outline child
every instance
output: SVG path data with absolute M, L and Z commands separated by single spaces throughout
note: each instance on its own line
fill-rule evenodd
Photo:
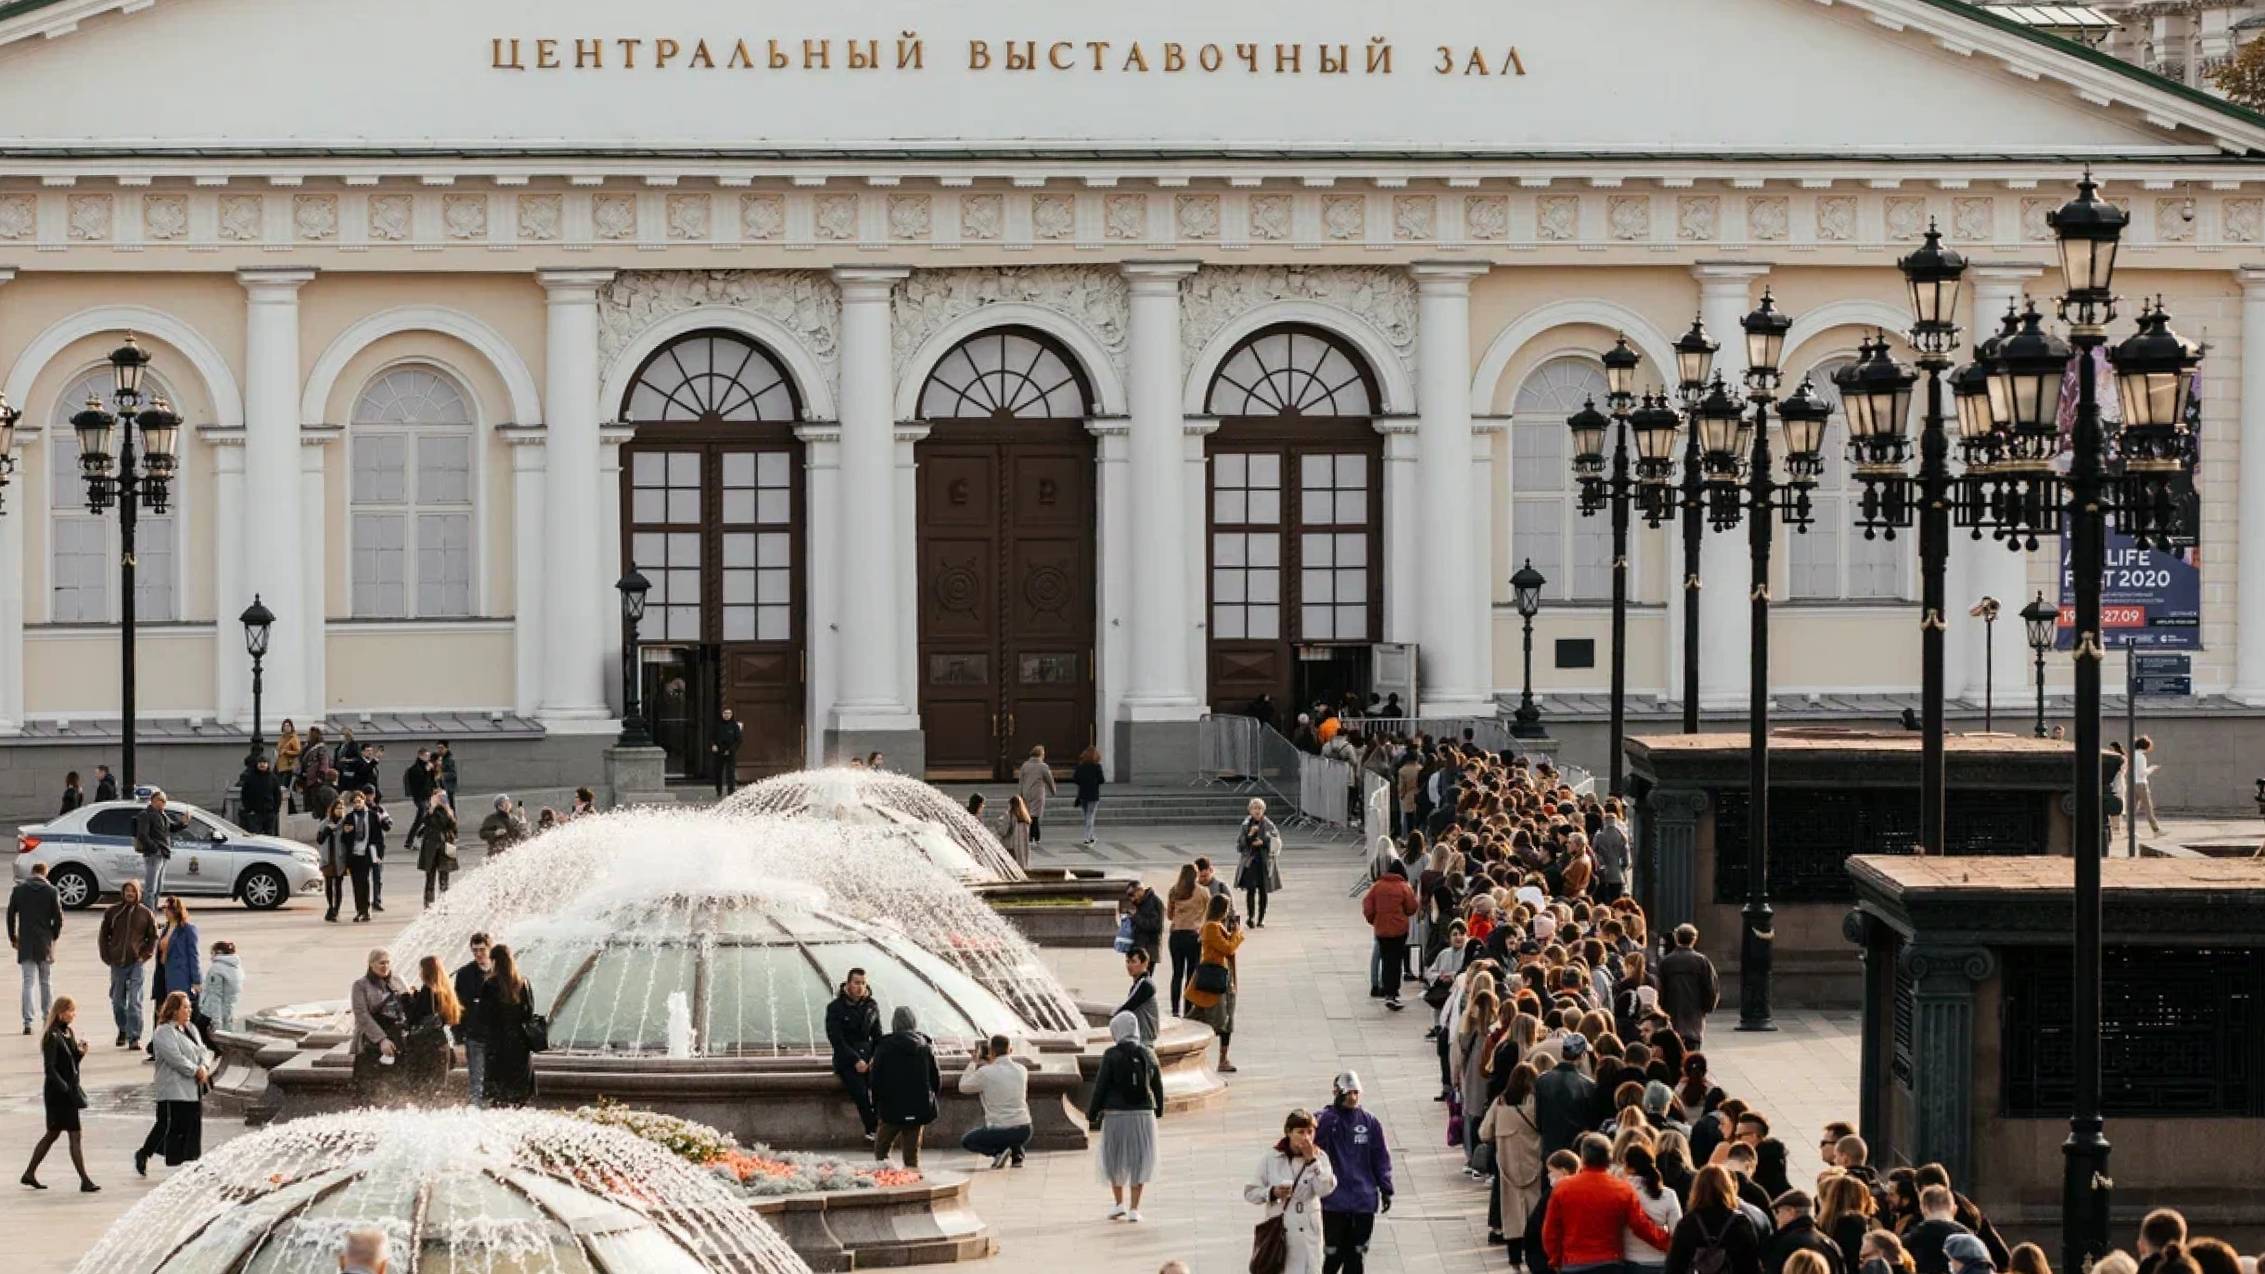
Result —
M 212 944 L 212 958 L 205 972 L 205 990 L 199 1006 L 213 1028 L 219 1030 L 238 1030 L 237 1007 L 243 991 L 243 976 L 236 945 L 232 941 L 220 940 Z

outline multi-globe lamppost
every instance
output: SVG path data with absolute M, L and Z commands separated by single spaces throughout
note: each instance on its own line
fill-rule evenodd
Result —
M 1679 511 L 1683 514 L 1685 621 L 1683 660 L 1683 733 L 1698 731 L 1699 569 L 1703 503 L 1698 431 L 1690 429 L 1684 450 L 1680 491 L 1676 486 L 1676 439 L 1680 417 L 1665 392 L 1636 394 L 1635 376 L 1642 359 L 1621 335 L 1601 359 L 1606 372 L 1608 417 L 1592 400 L 1568 419 L 1581 512 L 1585 517 L 1610 510 L 1612 542 L 1611 668 L 1609 754 L 1611 795 L 1623 792 L 1626 679 L 1626 634 L 1629 524 L 1632 507 L 1642 513 L 1647 526 L 1656 530 Z M 1698 321 L 1675 344 L 1680 400 L 1686 410 L 1695 409 L 1718 348 Z M 1609 472 L 1604 451 L 1606 431 L 1613 435 Z M 1631 469 L 1631 437 L 1636 448 Z
M 2046 601 L 2040 590 L 2032 602 L 2023 608 L 2020 614 L 2024 624 L 2026 640 L 2033 653 L 2035 702 L 2034 738 L 2047 738 L 2046 709 L 2046 656 L 2054 648 L 2058 618 L 2058 607 Z
M 142 505 L 158 515 L 166 512 L 181 420 L 162 396 L 144 396 L 141 382 L 150 358 L 130 333 L 109 358 L 113 373 L 115 414 L 93 395 L 71 421 L 80 445 L 80 466 L 90 512 L 99 515 L 116 506 L 121 532 L 120 558 L 122 791 L 130 795 L 135 789 L 136 600 L 135 591 L 137 517 Z M 111 449 L 113 430 L 118 434 L 116 455 Z M 135 445 L 137 427 L 142 445 L 138 456 Z
M 1805 380 L 1776 410 L 1786 447 L 1785 477 L 1779 478 L 1769 437 L 1770 413 L 1781 379 L 1779 361 L 1791 322 L 1766 291 L 1759 306 L 1743 319 L 1747 369 L 1742 392 L 1734 391 L 1710 367 L 1717 347 L 1697 324 L 1677 344 L 1677 373 L 1688 417 L 1681 488 L 1676 489 L 1675 439 L 1683 422 L 1664 393 L 1634 393 L 1635 356 L 1623 338 L 1605 358 L 1613 418 L 1609 423 L 1591 404 L 1569 419 L 1585 512 L 1615 506 L 1615 685 L 1620 688 L 1625 598 L 1625 509 L 1633 497 L 1654 528 L 1679 511 L 1684 515 L 1687 600 L 1685 730 L 1696 728 L 1697 518 L 1716 531 L 1748 525 L 1753 623 L 1749 752 L 1747 884 L 1741 951 L 1741 1030 L 1772 1030 L 1770 1001 L 1774 917 L 1768 895 L 1768 581 L 1775 520 L 1804 531 L 1811 521 L 1811 492 L 1822 469 L 1822 434 L 1832 409 Z M 1613 473 L 1604 472 L 1603 433 L 1616 423 Z M 1630 435 L 1637 451 L 1634 480 L 1627 473 Z
M 1901 262 L 1912 292 L 1915 348 L 1930 383 L 1916 490 L 1902 472 L 1902 406 L 1914 375 L 1894 364 L 1881 341 L 1841 381 L 1863 494 L 1865 528 L 1908 525 L 1916 501 L 1921 524 L 1928 761 L 1923 779 L 1923 844 L 1943 845 L 1940 600 L 1949 516 L 2016 549 L 2035 550 L 2042 537 L 2067 535 L 2074 602 L 2075 757 L 2073 1106 L 2064 1154 L 2063 1263 L 2079 1269 L 2106 1251 L 2109 1182 L 2101 1103 L 2102 914 L 2100 861 L 2104 832 L 2101 750 L 2101 596 L 2108 522 L 2144 548 L 2167 548 L 2194 528 L 2180 525 L 2191 491 L 2194 451 L 2186 416 L 2200 350 L 2171 331 L 2163 306 L 2142 307 L 2137 332 L 2109 350 L 2122 409 L 2120 427 L 2109 428 L 2100 411 L 2095 356 L 2116 313 L 2112 271 L 2127 212 L 2100 199 L 2088 172 L 2071 200 L 2048 217 L 2059 246 L 2063 290 L 2057 306 L 2069 338 L 2047 332 L 2034 304 L 2007 316 L 2003 328 L 1953 380 L 1965 469 L 1954 483 L 1949 474 L 1940 387 L 1957 330 L 1951 321 L 1964 260 L 1942 248 L 1931 227 L 1924 247 Z M 2064 434 L 2062 401 L 2073 355 L 2076 396 Z M 2039 639 L 2046 610 L 2041 596 L 2023 616 Z

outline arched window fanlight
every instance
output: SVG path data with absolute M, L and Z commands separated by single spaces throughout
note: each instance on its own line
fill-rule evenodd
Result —
M 1378 395 L 1373 376 L 1363 359 L 1340 340 L 1315 328 L 1286 324 L 1256 332 L 1233 350 L 1217 370 L 1207 395 L 1207 412 L 1221 417 L 1370 417 L 1379 413 Z
M 769 352 L 745 336 L 728 332 L 702 332 L 683 337 L 655 352 L 640 369 L 623 406 L 624 420 L 635 424 L 709 422 L 714 423 L 794 422 L 800 417 L 793 383 L 782 365 Z
M 1025 329 L 1004 328 L 980 332 L 960 342 L 938 360 L 922 389 L 918 407 L 920 419 L 1058 420 L 1085 419 L 1090 413 L 1090 394 L 1073 359 L 1049 340 Z

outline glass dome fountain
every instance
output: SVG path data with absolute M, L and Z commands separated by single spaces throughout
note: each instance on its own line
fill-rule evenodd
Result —
M 918 843 L 931 862 L 963 881 L 1021 881 L 1027 875 L 1003 844 L 958 802 L 924 781 L 891 772 L 853 767 L 836 767 L 780 774 L 740 789 L 717 807 L 726 813 L 804 815 L 831 818 L 855 825 L 889 826 Z
M 887 1016 L 904 1006 L 915 1010 L 921 1031 L 945 1041 L 1028 1033 L 1031 1027 L 1015 1010 L 971 977 L 882 921 L 861 921 L 830 911 L 816 888 L 782 882 L 734 882 L 689 886 L 664 882 L 645 895 L 625 898 L 611 890 L 592 895 L 573 908 L 502 927 L 497 936 L 512 947 L 549 1020 L 552 1047 L 563 1052 L 692 1056 L 825 1055 L 827 1005 L 853 968 L 863 969 Z
M 235 1138 L 166 1180 L 115 1223 L 76 1266 L 80 1274 L 287 1274 L 336 1269 L 344 1237 L 356 1228 L 377 1227 L 388 1236 L 392 1269 L 432 1274 L 807 1274 L 808 1267 L 776 1232 L 713 1175 L 630 1133 L 553 1113 L 457 1110 L 407 1112 L 359 1111 L 292 1121 Z
M 883 1005 L 912 1004 L 932 1036 L 1081 1034 L 1087 1027 L 1073 997 L 1025 939 L 969 888 L 886 822 L 850 823 L 828 819 L 643 808 L 577 819 L 461 877 L 393 943 L 397 966 L 434 953 L 453 966 L 474 931 L 487 931 L 520 952 L 539 997 L 554 998 L 553 1039 L 603 998 L 605 1030 L 588 1036 L 593 1048 L 651 1049 L 668 1019 L 670 993 L 686 997 L 678 1019 L 692 1028 L 697 1050 L 765 1052 L 813 1045 L 824 1054 L 823 1007 L 850 965 L 867 967 Z

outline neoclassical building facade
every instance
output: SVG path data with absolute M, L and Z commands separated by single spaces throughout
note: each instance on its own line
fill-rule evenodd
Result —
M 1607 678 L 1611 554 L 1605 522 L 1577 511 L 1563 419 L 1604 386 L 1597 355 L 1624 333 L 1658 384 L 1694 315 L 1721 339 L 1766 290 L 1795 317 L 1784 366 L 1821 383 L 1871 334 L 1908 325 L 1895 263 L 1932 221 L 1969 257 L 1969 333 L 2055 286 L 2046 214 L 2087 163 L 2133 215 L 2120 282 L 2205 341 L 2201 692 L 2265 702 L 2265 585 L 2242 583 L 2265 535 L 2265 119 L 1946 0 L 1741 0 L 1697 14 L 1619 2 L 1515 19 L 1459 2 L 1390 27 L 1345 1 L 1081 16 L 1006 4 L 760 31 L 717 0 L 674 0 L 634 22 L 591 1 L 478 7 L 414 0 L 374 33 L 316 5 L 282 31 L 259 0 L 35 1 L 0 8 L 0 99 L 17 135 L 0 145 L 0 391 L 25 412 L 0 529 L 0 733 L 116 722 L 117 519 L 85 512 L 70 418 L 129 329 L 186 420 L 176 501 L 139 532 L 141 713 L 229 730 L 250 724 L 250 671 L 232 618 L 257 594 L 282 618 L 264 669 L 266 719 L 505 718 L 557 740 L 610 734 L 622 710 L 616 579 L 632 564 L 652 582 L 638 680 L 678 768 L 696 772 L 718 707 L 749 721 L 749 774 L 872 747 L 933 774 L 1002 774 L 1033 745 L 1103 748 L 1120 774 L 1182 774 L 1198 715 L 1357 685 L 1377 645 L 1414 644 L 1427 714 L 1491 714 L 1522 677 L 1507 575 L 1528 559 L 1548 578 L 1534 679 L 1548 693 L 1597 692 Z M 1837 461 L 1823 475 L 1816 528 L 1778 541 L 1776 683 L 1785 696 L 1907 693 L 1920 680 L 1911 540 L 1869 541 L 1851 526 L 1849 475 Z M 1984 631 L 1961 599 L 2052 593 L 2057 559 L 1959 539 L 1952 560 L 1951 694 L 2021 702 L 2019 624 Z M 1636 531 L 1629 684 L 1649 704 L 1680 695 L 1681 555 L 1669 533 Z M 1703 553 L 1703 699 L 1742 711 L 1748 677 L 1745 540 L 1713 534 Z M 111 97 L 96 68 L 203 74 L 255 38 L 273 72 L 152 111 Z M 1722 89 L 1744 74 L 1771 90 L 1750 101 Z M 1593 24 L 1625 20 L 1607 59 Z

